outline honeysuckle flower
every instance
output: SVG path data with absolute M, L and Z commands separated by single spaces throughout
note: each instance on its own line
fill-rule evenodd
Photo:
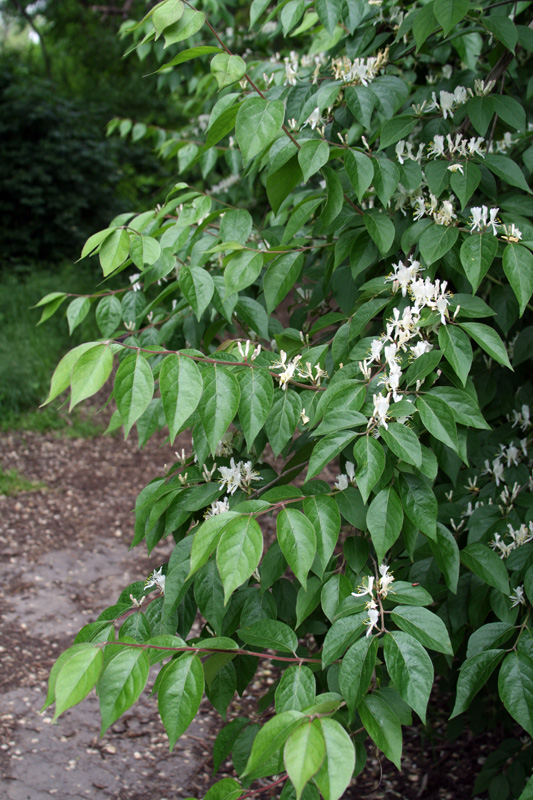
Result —
M 220 467 L 219 470 L 221 477 L 219 480 L 220 484 L 226 487 L 229 494 L 233 495 L 238 489 L 243 488 L 240 464 L 236 464 L 234 458 L 231 458 L 229 467 Z
M 317 106 L 311 113 L 305 122 L 303 123 L 302 128 L 310 124 L 312 130 L 316 129 L 318 125 L 322 124 L 323 122 L 320 111 L 320 108 Z
M 457 163 L 451 165 L 447 168 L 450 172 L 454 173 L 459 172 L 464 175 L 464 168 L 462 164 Z
M 523 432 L 529 427 L 530 423 L 530 410 L 529 405 L 523 404 L 520 411 L 513 410 L 513 415 L 514 419 L 512 427 L 516 427 L 518 425 Z
M 487 474 L 492 475 L 498 488 L 500 482 L 503 478 L 504 474 L 504 467 L 501 462 L 499 456 L 491 462 L 487 459 L 484 463 L 485 469 L 482 474 Z
M 369 613 L 368 621 L 364 624 L 368 626 L 367 628 L 366 637 L 369 637 L 371 634 L 373 629 L 377 626 L 379 619 L 379 610 L 376 608 L 368 608 L 368 615 Z
M 303 408 L 300 414 L 300 417 L 303 425 L 307 424 L 310 420 L 310 419 L 306 414 L 305 408 Z
M 513 223 L 510 225 L 502 225 L 503 232 L 500 237 L 508 241 L 515 243 L 522 239 L 522 234 L 520 230 Z
M 225 512 L 229 510 L 229 500 L 226 496 L 223 500 L 218 500 L 211 503 L 210 507 L 204 514 L 204 518 L 207 519 Z
M 378 591 L 381 597 L 386 598 L 391 585 L 395 580 L 387 565 L 383 564 L 379 566 L 379 571 L 380 577 L 378 583 L 379 587 Z
M 422 340 L 415 345 L 410 348 L 412 355 L 415 360 L 424 354 L 432 350 L 433 349 L 433 345 L 426 341 Z
M 348 476 L 344 474 L 339 474 L 336 479 L 333 487 L 339 491 L 343 491 L 348 488 L 349 484 Z
M 165 582 L 166 578 L 162 571 L 162 566 L 158 570 L 154 570 L 149 577 L 145 582 L 145 590 L 153 587 L 157 587 L 163 595 L 165 588 Z
M 523 584 L 514 589 L 512 594 L 508 596 L 511 601 L 511 607 L 515 607 L 519 605 L 526 605 L 527 601 L 525 596 Z
M 374 394 L 373 399 L 374 411 L 371 420 L 377 422 L 378 425 L 382 425 L 388 431 L 387 416 L 390 405 L 390 394 L 385 395 L 379 394 Z
M 375 578 L 369 574 L 368 576 L 364 576 L 359 587 L 360 592 L 351 592 L 352 596 L 357 597 L 362 597 L 368 595 L 372 596 Z

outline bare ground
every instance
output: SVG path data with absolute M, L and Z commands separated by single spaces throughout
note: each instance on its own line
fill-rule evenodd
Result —
M 0 767 L 2 800 L 30 800 L 91 798 L 95 800 L 175 800 L 189 796 L 202 797 L 210 778 L 210 754 L 212 743 L 222 723 L 208 702 L 171 754 L 154 700 L 147 693 L 100 739 L 97 700 L 93 695 L 52 724 L 50 711 L 38 714 L 45 698 L 48 670 L 82 625 L 96 618 L 103 608 L 114 602 L 123 586 L 147 576 L 171 551 L 171 542 L 149 559 L 141 548 L 128 552 L 133 526 L 132 509 L 138 492 L 150 480 L 163 472 L 165 463 L 174 461 L 173 448 L 152 439 L 143 451 L 137 451 L 135 441 L 102 437 L 92 440 L 60 439 L 51 434 L 13 433 L 0 437 L 0 461 L 4 470 L 15 468 L 27 478 L 45 483 L 48 489 L 0 499 L 1 640 L 0 645 Z M 421 729 L 407 730 L 403 774 L 369 747 L 369 768 L 347 792 L 346 798 L 373 800 L 380 798 L 449 798 L 456 800 L 472 797 L 473 775 L 488 749 L 488 742 L 466 735 L 451 746 L 438 733 L 421 748 Z M 252 694 L 261 688 L 257 683 L 251 687 Z M 244 696 L 244 706 L 253 698 Z

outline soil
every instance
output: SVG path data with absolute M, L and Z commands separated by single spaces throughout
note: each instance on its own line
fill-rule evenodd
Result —
M 163 544 L 150 559 L 140 547 L 128 552 L 133 530 L 132 510 L 138 491 L 174 460 L 174 447 L 154 439 L 140 452 L 134 438 L 102 437 L 91 440 L 57 438 L 55 434 L 15 433 L 0 436 L 1 465 L 4 470 L 15 468 L 28 479 L 45 482 L 47 489 L 0 498 L 0 617 L 2 625 L 0 687 L 0 767 L 2 800 L 76 800 L 81 797 L 97 800 L 174 800 L 187 797 L 202 797 L 211 780 L 210 749 L 222 722 L 205 699 L 194 722 L 171 753 L 154 701 L 147 693 L 100 739 L 98 706 L 94 693 L 52 725 L 50 708 L 41 715 L 50 667 L 82 625 L 95 619 L 103 608 L 111 604 L 126 584 L 144 578 L 170 555 L 171 543 Z M 422 749 L 420 728 L 407 729 L 402 774 L 368 743 L 368 766 L 344 797 L 371 800 L 382 798 L 446 798 L 460 800 L 472 797 L 473 777 L 488 750 L 488 741 L 465 735 L 451 746 L 437 730 Z M 266 669 L 239 703 L 240 712 L 252 704 L 253 696 L 273 680 Z

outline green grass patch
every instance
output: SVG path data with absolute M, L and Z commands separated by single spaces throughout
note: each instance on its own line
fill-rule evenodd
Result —
M 0 468 L 0 495 L 8 496 L 12 497 L 25 492 L 36 491 L 47 488 L 45 483 L 38 481 L 32 481 L 26 478 L 15 469 L 4 471 Z
M 67 410 L 50 407 L 20 412 L 11 411 L 4 415 L 0 422 L 0 432 L 17 431 L 29 431 L 41 433 L 55 433 L 58 437 L 75 438 L 91 438 L 101 435 L 106 429 L 106 424 L 93 414 L 94 409 L 75 409 L 70 415 Z

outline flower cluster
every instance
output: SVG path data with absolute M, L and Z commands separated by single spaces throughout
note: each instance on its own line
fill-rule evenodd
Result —
M 369 595 L 370 598 L 364 607 L 368 612 L 369 616 L 367 624 L 367 637 L 371 635 L 373 629 L 377 626 L 380 614 L 377 600 L 386 598 L 392 584 L 395 580 L 387 565 L 383 564 L 379 566 L 379 577 L 377 582 L 373 576 L 364 576 L 358 592 L 352 592 L 352 596 L 357 598 Z
M 511 601 L 511 607 L 515 607 L 519 605 L 526 605 L 526 601 L 523 584 L 516 587 L 511 595 L 508 596 Z
M 494 540 L 490 542 L 491 548 L 498 551 L 501 558 L 503 559 L 508 557 L 512 551 L 525 544 L 533 540 L 533 521 L 529 521 L 529 525 L 523 524 L 516 529 L 510 524 L 508 524 L 508 534 L 504 534 L 509 538 L 506 540 L 502 538 L 500 534 L 495 533 Z
M 319 386 L 323 377 L 327 377 L 327 373 L 318 365 L 313 368 L 309 362 L 305 362 L 305 366 L 301 365 L 302 355 L 296 355 L 294 358 L 287 361 L 287 353 L 281 349 L 280 354 L 280 360 L 271 365 L 273 369 L 280 369 L 284 370 L 278 376 L 278 380 L 282 390 L 286 390 L 288 382 L 292 380 L 295 375 L 300 378 L 310 380 L 313 385 Z
M 418 325 L 422 309 L 427 308 L 438 313 L 442 324 L 446 324 L 449 315 L 448 308 L 450 295 L 447 291 L 447 282 L 437 280 L 433 282 L 428 278 L 418 277 L 421 267 L 419 262 L 410 257 L 407 264 L 400 262 L 393 265 L 394 272 L 386 279 L 392 282 L 394 291 L 401 291 L 404 298 L 408 293 L 413 301 L 413 305 L 404 307 L 402 314 L 396 307 L 393 312 L 393 317 L 387 322 L 385 335 L 372 341 L 369 356 L 359 365 L 363 374 L 369 380 L 371 376 L 370 366 L 374 361 L 386 366 L 386 370 L 380 380 L 380 385 L 385 386 L 386 394 L 374 394 L 374 412 L 369 424 L 383 425 L 387 429 L 387 418 L 391 397 L 396 402 L 401 399 L 399 388 L 402 376 L 402 365 L 400 359 L 403 353 L 412 361 L 432 349 L 432 345 L 421 336 Z M 419 340 L 412 343 L 416 336 Z
M 226 486 L 228 494 L 232 495 L 239 489 L 246 491 L 250 490 L 251 483 L 261 479 L 259 474 L 253 470 L 253 465 L 251 461 L 235 463 L 234 458 L 231 458 L 229 467 L 219 467 L 220 477 L 219 482 L 222 486 Z
M 229 501 L 227 497 L 222 500 L 218 500 L 211 503 L 210 507 L 204 514 L 204 519 L 221 514 L 229 510 Z
M 383 51 L 379 51 L 377 56 L 366 58 L 356 58 L 352 61 L 346 56 L 339 58 L 332 59 L 331 66 L 335 79 L 340 80 L 346 85 L 359 85 L 368 86 L 378 75 L 383 68 L 387 65 L 389 49 L 387 48 Z

